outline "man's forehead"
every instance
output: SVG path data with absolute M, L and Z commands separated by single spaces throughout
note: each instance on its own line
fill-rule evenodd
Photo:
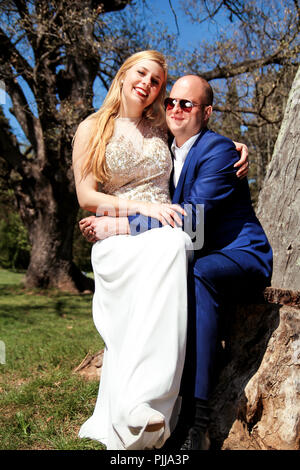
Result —
M 183 78 L 183 79 L 178 80 L 173 86 L 170 93 L 170 97 L 177 98 L 182 98 L 192 100 L 197 100 L 202 96 L 203 92 L 203 88 L 202 84 L 194 80 L 191 80 L 187 78 Z

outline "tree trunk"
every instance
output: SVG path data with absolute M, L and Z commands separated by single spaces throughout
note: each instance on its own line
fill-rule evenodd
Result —
M 259 196 L 257 214 L 267 234 L 274 253 L 274 267 L 272 281 L 272 286 L 286 289 L 299 290 L 300 286 L 300 153 L 300 67 L 294 80 L 289 96 L 282 124 L 276 143 L 271 161 L 269 165 L 262 189 Z
M 212 410 L 210 432 L 213 448 L 225 450 L 300 450 L 299 430 L 300 426 L 299 370 L 300 330 L 300 293 L 270 288 L 265 290 L 265 301 L 254 305 L 239 306 L 234 312 L 228 312 L 230 325 L 225 343 L 226 361 L 216 385 L 211 404 Z
M 38 287 L 45 288 L 52 287 L 73 292 L 93 291 L 94 285 L 93 280 L 84 276 L 72 261 L 73 232 L 78 210 L 78 206 L 71 169 L 67 172 L 60 172 L 58 167 L 54 175 L 49 174 L 45 176 L 41 170 L 38 178 L 32 179 L 32 172 L 38 171 L 32 163 L 29 170 L 30 179 L 24 175 L 22 179 L 14 182 L 14 189 L 21 218 L 28 231 L 31 248 L 30 260 L 25 279 L 25 286 L 30 287 Z
M 77 210 L 75 203 L 74 205 L 75 209 L 64 214 L 57 210 L 41 215 L 39 214 L 34 223 L 28 227 L 29 237 L 32 247 L 30 261 L 26 274 L 25 283 L 27 287 L 57 288 L 64 291 L 74 292 L 93 291 L 94 287 L 94 283 L 92 279 L 86 277 L 72 261 L 73 228 Z

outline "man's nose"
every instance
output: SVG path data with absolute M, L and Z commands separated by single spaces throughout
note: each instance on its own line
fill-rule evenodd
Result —
M 176 101 L 175 105 L 173 109 L 173 112 L 182 112 L 182 110 L 180 106 L 179 101 Z

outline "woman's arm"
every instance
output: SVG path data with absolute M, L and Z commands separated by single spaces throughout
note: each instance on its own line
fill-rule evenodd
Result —
M 183 215 L 182 208 L 176 205 L 153 203 L 142 201 L 125 199 L 103 193 L 98 191 L 98 184 L 94 176 L 90 173 L 83 177 L 82 174 L 82 166 L 84 161 L 87 156 L 87 144 L 89 140 L 91 132 L 91 126 L 89 121 L 85 120 L 79 126 L 73 148 L 73 167 L 77 196 L 80 207 L 98 215 L 107 215 L 113 217 L 125 217 L 129 215 L 141 214 L 158 219 L 164 225 L 168 224 L 175 226 L 175 221 L 181 225 L 181 219 L 178 215 L 177 212 Z

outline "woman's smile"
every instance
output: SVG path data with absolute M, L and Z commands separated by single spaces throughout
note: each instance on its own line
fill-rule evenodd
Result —
M 149 96 L 149 92 L 148 94 L 147 91 L 140 87 L 136 86 L 135 88 L 134 86 L 134 89 L 140 97 L 141 96 L 143 97 L 147 97 Z

